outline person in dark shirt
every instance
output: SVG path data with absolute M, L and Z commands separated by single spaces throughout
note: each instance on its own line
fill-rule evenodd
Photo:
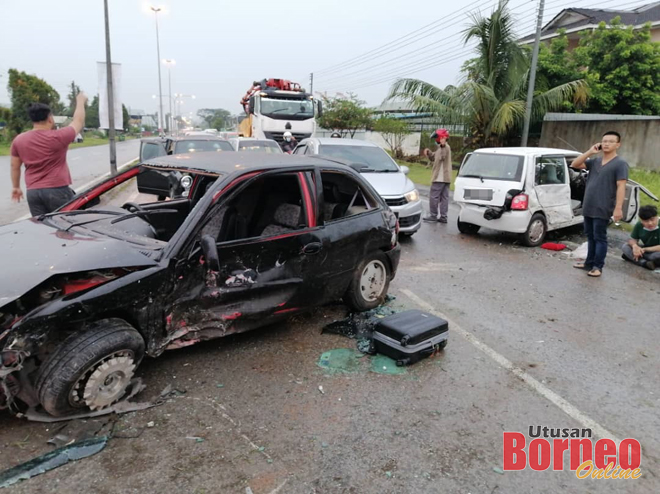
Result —
M 640 208 L 638 213 L 639 219 L 632 232 L 630 238 L 622 247 L 623 252 L 622 257 L 623 259 L 634 263 L 650 270 L 654 270 L 660 266 L 660 229 L 658 225 L 658 214 L 656 206 L 648 205 Z
M 292 154 L 298 143 L 297 141 L 289 131 L 286 131 L 283 136 L 284 140 L 281 145 L 281 148 L 283 152 L 288 154 Z
M 585 169 L 589 170 L 583 203 L 584 227 L 588 242 L 588 254 L 585 262 L 574 264 L 575 268 L 587 270 L 590 277 L 601 277 L 607 252 L 607 227 L 611 218 L 616 222 L 620 221 L 624 215 L 622 211 L 628 175 L 628 163 L 616 154 L 621 144 L 621 135 L 614 131 L 608 131 L 603 136 L 601 142 L 594 145 L 586 152 L 574 160 L 571 166 L 576 169 Z M 595 157 L 602 152 L 602 156 Z

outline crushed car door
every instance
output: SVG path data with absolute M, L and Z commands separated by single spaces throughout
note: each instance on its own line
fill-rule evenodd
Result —
M 172 348 L 188 345 L 198 341 L 244 331 L 263 325 L 269 319 L 295 312 L 309 305 L 309 298 L 305 291 L 307 266 L 306 257 L 321 245 L 315 231 L 314 198 L 301 172 L 265 173 L 246 181 L 235 193 L 229 192 L 229 197 L 211 209 L 197 235 L 197 246 L 203 235 L 209 235 L 216 239 L 220 267 L 218 272 L 210 272 L 199 247 L 193 248 L 191 255 L 177 270 L 177 285 L 167 317 L 167 330 Z
M 626 185 L 626 192 L 623 207 L 622 206 L 623 214 L 623 221 L 630 223 L 636 218 L 640 205 L 639 194 L 640 190 L 653 200 L 657 202 L 659 199 L 641 184 L 629 179 Z
M 535 159 L 535 189 L 538 200 L 545 213 L 549 227 L 557 226 L 569 222 L 573 219 L 573 211 L 571 205 L 570 188 L 566 160 L 564 156 L 542 156 Z

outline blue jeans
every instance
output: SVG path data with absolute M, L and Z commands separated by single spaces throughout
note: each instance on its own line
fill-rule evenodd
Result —
M 588 254 L 584 265 L 589 269 L 603 269 L 607 252 L 607 230 L 608 220 L 599 218 L 584 217 L 584 230 L 588 240 Z

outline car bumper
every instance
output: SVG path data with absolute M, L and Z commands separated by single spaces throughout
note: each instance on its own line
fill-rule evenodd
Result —
M 399 220 L 399 229 L 400 233 L 413 233 L 421 228 L 423 208 L 422 207 L 422 203 L 420 200 L 400 206 L 390 206 L 390 208 L 397 216 Z
M 401 255 L 401 248 L 398 242 L 395 247 L 390 250 L 385 252 L 386 256 L 387 256 L 390 263 L 391 271 L 391 275 L 390 280 L 394 279 L 397 271 Z
M 484 213 L 489 207 L 485 206 L 463 203 L 459 203 L 461 210 L 459 214 L 459 220 L 465 222 L 477 225 L 481 227 L 488 228 L 500 231 L 514 233 L 523 233 L 527 230 L 532 214 L 530 210 L 522 211 L 510 211 L 504 212 L 500 218 L 491 220 L 484 219 Z

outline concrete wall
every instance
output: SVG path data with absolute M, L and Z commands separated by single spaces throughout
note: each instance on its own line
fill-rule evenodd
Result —
M 618 152 L 631 166 L 660 172 L 660 119 L 646 120 L 622 120 L 600 120 L 588 121 L 584 120 L 566 121 L 544 121 L 539 147 L 551 147 L 567 149 L 576 149 L 580 151 L 585 151 L 593 144 L 600 141 L 603 133 L 609 130 L 618 131 L 622 137 L 622 144 Z
M 412 133 L 403 140 L 402 149 L 404 155 L 413 156 L 419 155 L 420 147 L 421 133 Z M 385 149 L 390 150 L 390 149 L 380 133 L 362 130 L 360 131 L 356 131 L 354 139 L 359 140 L 365 140 L 376 144 Z M 330 137 L 333 132 L 323 129 L 317 129 L 314 137 Z

